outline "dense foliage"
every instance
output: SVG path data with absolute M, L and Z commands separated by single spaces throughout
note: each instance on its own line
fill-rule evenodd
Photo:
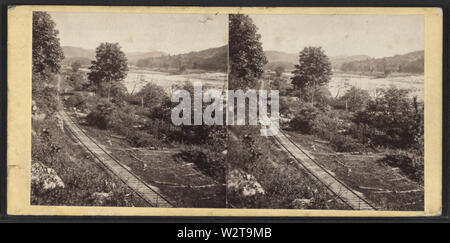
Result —
M 354 121 L 357 125 L 366 125 L 372 128 L 368 131 L 363 131 L 365 136 L 371 138 L 371 143 L 378 145 L 385 145 L 400 148 L 406 148 L 420 144 L 423 137 L 423 104 L 419 104 L 416 98 L 412 99 L 408 97 L 408 90 L 394 88 L 390 88 L 383 91 L 381 96 L 369 102 L 366 109 L 359 111 L 355 114 Z
M 393 72 L 424 73 L 424 51 L 417 51 L 402 55 L 398 55 L 390 57 L 382 58 L 374 58 L 366 60 L 357 61 L 349 62 L 342 64 L 341 70 L 348 72 L 354 72 L 379 73 L 388 74 Z
M 77 72 L 81 66 L 81 63 L 77 61 L 76 61 L 72 63 L 71 66 L 73 72 Z
M 241 89 L 256 88 L 259 79 L 262 75 L 264 71 L 263 67 L 267 62 L 260 40 L 261 36 L 257 32 L 258 28 L 254 24 L 252 20 L 249 16 L 240 14 L 233 14 L 229 16 L 229 68 L 230 66 L 229 75 L 229 88 L 233 90 Z
M 32 35 L 32 50 L 33 72 L 42 74 L 47 72 L 54 73 L 58 72 L 61 67 L 61 61 L 65 58 L 57 36 L 59 31 L 55 27 L 56 25 L 53 21 L 48 13 L 44 12 L 33 12 Z
M 157 57 L 151 57 L 143 59 L 139 59 L 136 64 L 139 67 L 155 68 L 170 69 L 174 69 L 178 70 L 183 71 L 187 69 L 198 69 L 210 71 L 219 71 L 224 72 L 227 70 L 228 46 L 224 46 L 216 48 L 212 48 L 205 50 L 196 52 L 192 52 L 184 54 L 174 55 L 168 55 Z
M 371 99 L 369 93 L 365 90 L 352 86 L 350 89 L 345 92 L 342 96 L 337 99 L 334 105 L 336 108 L 343 109 L 351 111 L 356 111 L 364 109 L 368 103 Z
M 331 64 L 328 58 L 325 54 L 321 47 L 305 47 L 299 54 L 299 64 L 295 65 L 295 69 L 292 73 L 293 75 L 292 79 L 292 83 L 296 89 L 300 90 L 304 94 L 309 95 L 311 103 L 314 103 L 314 95 L 318 87 L 325 85 L 330 81 L 332 72 L 331 69 Z

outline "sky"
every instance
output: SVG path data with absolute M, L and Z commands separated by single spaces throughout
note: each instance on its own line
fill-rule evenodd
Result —
M 154 14 L 132 13 L 127 14 L 123 13 L 75 13 L 51 12 L 50 14 L 59 32 L 60 42 L 62 46 L 72 46 L 81 47 L 87 49 L 94 49 L 102 42 L 118 42 L 124 52 L 139 52 L 160 51 L 170 54 L 178 54 L 226 45 L 228 41 L 228 15 L 181 14 Z
M 302 50 L 305 46 L 322 46 L 326 54 L 331 56 L 368 55 L 372 57 L 381 57 L 392 56 L 398 54 L 404 54 L 413 51 L 424 50 L 424 17 L 421 15 L 389 15 L 250 15 L 262 36 L 261 40 L 264 50 L 271 50 L 282 51 L 290 53 L 297 53 Z

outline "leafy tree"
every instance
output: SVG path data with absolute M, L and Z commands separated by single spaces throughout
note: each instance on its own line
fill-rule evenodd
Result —
M 258 79 L 263 75 L 263 68 L 267 61 L 263 51 L 262 45 L 260 41 L 261 36 L 257 32 L 258 28 L 254 24 L 252 20 L 249 16 L 240 14 L 234 14 L 229 16 L 229 63 L 230 67 L 229 80 L 229 87 L 232 89 L 242 89 L 255 88 L 258 83 Z
M 343 96 L 339 98 L 338 106 L 343 107 L 348 110 L 353 111 L 361 110 L 361 109 L 365 108 L 366 104 L 371 100 L 369 93 L 365 90 L 352 86 L 352 88 L 347 91 Z
M 332 97 L 331 93 L 327 87 L 325 86 L 321 86 L 317 88 L 316 87 L 314 94 L 315 106 L 324 111 L 328 109 L 330 104 L 331 104 Z
M 299 64 L 295 65 L 295 70 L 293 71 L 292 84 L 298 89 L 305 93 L 309 93 L 311 98 L 310 102 L 314 104 L 314 94 L 316 91 L 317 87 L 327 84 L 330 80 L 332 72 L 331 69 L 331 64 L 328 58 L 325 54 L 321 47 L 305 47 L 299 54 Z
M 72 63 L 71 66 L 73 72 L 77 72 L 81 66 L 81 63 L 77 61 L 76 61 Z
M 88 84 L 88 82 L 83 74 L 78 72 L 71 72 L 67 77 L 67 83 L 75 90 L 80 91 L 85 89 L 85 88 Z
M 409 91 L 405 89 L 398 89 L 393 87 L 383 91 L 382 96 L 375 99 L 374 101 L 370 101 L 365 109 L 355 113 L 354 122 L 360 125 L 367 125 L 372 129 L 377 130 L 369 134 L 372 138 L 374 144 L 386 146 L 390 146 L 400 148 L 407 148 L 408 146 L 421 144 L 423 139 L 423 103 L 419 104 L 416 98 L 411 99 L 408 96 Z
M 33 72 L 38 73 L 44 74 L 48 72 L 56 73 L 60 70 L 61 66 L 61 62 L 64 58 L 63 50 L 60 45 L 58 35 L 58 31 L 55 24 L 48 13 L 44 12 L 33 12 L 32 35 L 32 54 Z
M 315 121 L 316 117 L 319 115 L 319 111 L 312 105 L 308 103 L 306 103 L 299 111 L 299 112 L 290 122 L 290 127 L 295 130 L 297 130 L 301 132 L 306 134 L 310 134 L 312 131 Z
M 147 83 L 136 95 L 140 101 L 143 106 L 149 109 L 150 113 L 154 113 L 155 109 L 164 108 L 171 108 L 169 107 L 162 107 L 169 104 L 170 100 L 168 96 L 162 87 L 151 83 Z M 166 114 L 170 114 L 170 110 L 168 110 Z
M 287 95 L 289 88 L 290 88 L 289 85 L 288 81 L 282 77 L 275 77 L 274 80 L 271 81 L 270 85 L 270 89 L 274 90 L 278 90 L 280 95 L 282 96 Z
M 128 69 L 127 60 L 125 54 L 121 49 L 118 43 L 109 43 L 101 43 L 96 49 L 96 60 L 93 61 L 88 74 L 88 78 L 93 85 L 95 86 L 96 92 L 103 96 L 107 96 L 108 100 L 109 100 L 112 92 L 111 91 L 114 87 L 118 87 L 117 83 L 123 81 L 127 74 Z
M 284 71 L 285 71 L 284 67 L 280 66 L 279 66 L 275 68 L 275 72 L 277 77 L 281 77 Z

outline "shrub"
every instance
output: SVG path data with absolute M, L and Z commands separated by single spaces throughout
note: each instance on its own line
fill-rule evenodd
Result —
M 280 96 L 286 96 L 290 88 L 289 80 L 288 79 L 281 76 L 276 76 L 270 79 L 272 79 L 272 80 L 270 84 L 270 88 L 273 90 L 278 90 Z
M 152 136 L 145 132 L 140 132 L 132 131 L 134 132 L 130 132 L 127 137 L 126 137 L 131 146 L 136 147 L 147 147 L 156 146 L 161 143 L 160 142 Z
M 71 69 L 72 67 L 73 72 L 77 72 L 81 66 L 81 63 L 77 61 L 73 62 L 71 65 Z
M 130 97 L 129 99 L 133 104 L 137 104 L 141 105 L 141 102 L 143 102 L 143 106 L 149 110 L 149 115 L 161 116 L 160 112 L 162 111 L 166 112 L 170 105 L 170 100 L 167 94 L 164 89 L 160 86 L 151 83 L 147 83 L 134 97 Z
M 198 169 L 207 175 L 213 178 L 217 181 L 221 183 L 225 183 L 225 156 L 219 153 L 212 151 L 208 149 L 204 149 L 196 147 L 191 148 L 182 150 L 178 156 L 182 159 L 186 161 L 190 161 L 194 163 Z
M 275 68 L 275 72 L 277 77 L 281 77 L 282 76 L 284 71 L 285 71 L 285 68 L 281 66 L 279 66 Z
M 423 135 L 423 103 L 419 103 L 416 98 L 410 99 L 408 95 L 409 90 L 393 88 L 382 91 L 382 96 L 373 101 L 370 101 L 365 109 L 357 112 L 354 117 L 353 121 L 357 124 L 366 124 L 374 130 L 372 139 L 374 144 L 399 148 L 405 148 L 415 146 L 420 143 L 421 138 Z
M 56 77 L 52 74 L 44 75 L 46 74 L 41 74 L 33 73 L 32 78 L 32 97 L 37 107 L 39 112 L 44 113 L 52 114 L 57 111 L 57 91 L 55 87 L 56 81 Z
M 286 117 L 291 118 L 295 117 L 295 114 L 297 114 L 301 108 L 303 104 L 303 102 L 296 97 L 294 96 L 280 96 L 279 99 L 279 112 Z
M 324 139 L 331 139 L 338 131 L 343 129 L 344 128 L 343 121 L 336 116 L 335 115 L 332 111 L 328 111 L 330 112 L 323 113 L 319 113 L 317 117 L 315 118 L 314 123 L 312 129 L 313 133 Z
M 86 103 L 86 99 L 80 95 L 76 94 L 69 97 L 65 100 L 65 105 L 68 107 L 74 107 L 80 110 L 84 110 L 87 108 Z
M 337 152 L 359 152 L 364 151 L 364 146 L 361 144 L 355 139 L 351 138 L 351 137 L 339 134 L 334 134 L 330 140 L 331 145 L 332 145 Z
M 352 86 L 352 88 L 346 91 L 346 93 L 338 99 L 336 101 L 333 106 L 339 109 L 347 109 L 350 111 L 356 111 L 364 109 L 369 101 L 371 100 L 369 93 L 365 90 Z
M 388 166 L 396 167 L 400 168 L 403 173 L 408 177 L 413 180 L 419 183 L 423 184 L 424 176 L 424 158 L 423 154 L 419 153 L 412 153 L 404 151 L 395 151 L 394 153 L 388 154 L 383 158 L 379 161 L 383 164 L 390 165 Z
M 88 85 L 89 84 L 87 79 L 86 78 L 83 73 L 79 72 L 71 72 L 67 77 L 67 83 L 75 90 L 80 91 L 86 89 Z
M 314 99 L 314 104 L 315 106 L 323 111 L 324 111 L 328 110 L 329 106 L 331 103 L 332 98 L 331 93 L 328 89 L 328 88 L 321 86 L 323 87 L 320 87 L 315 90 Z
M 306 103 L 300 110 L 298 115 L 297 115 L 291 120 L 290 125 L 291 128 L 299 131 L 306 134 L 310 134 L 314 125 L 315 120 L 319 113 L 319 111 L 315 107 L 308 103 Z
M 101 129 L 106 129 L 111 128 L 112 123 L 114 119 L 113 116 L 114 109 L 116 108 L 114 104 L 107 101 L 101 101 L 95 108 L 94 110 L 90 112 L 86 118 L 86 121 L 89 125 L 96 126 Z

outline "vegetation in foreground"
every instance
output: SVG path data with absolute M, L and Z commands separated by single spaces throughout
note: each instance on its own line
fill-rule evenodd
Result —
M 354 87 L 339 97 L 332 97 L 327 87 L 332 74 L 331 63 L 321 47 L 306 47 L 299 52 L 298 63 L 295 67 L 290 78 L 284 75 L 284 66 L 271 67 L 272 71 L 264 71 L 265 60 L 256 27 L 248 16 L 237 15 L 230 17 L 230 25 L 235 35 L 230 35 L 230 85 L 240 88 L 262 88 L 280 90 L 280 111 L 282 128 L 291 132 L 291 136 L 300 144 L 309 144 L 308 149 L 320 159 L 319 161 L 336 173 L 337 177 L 349 184 L 353 189 L 366 193 L 380 208 L 390 210 L 423 210 L 424 149 L 423 142 L 423 102 L 410 95 L 410 91 L 393 87 L 386 89 L 378 89 L 375 97 L 369 95 L 367 91 Z M 246 131 L 244 135 L 246 139 L 237 137 L 236 141 L 240 144 L 239 154 L 245 154 L 245 149 L 251 156 L 245 159 L 229 158 L 230 165 L 258 175 L 258 169 L 266 160 L 275 161 L 263 157 L 274 150 L 266 149 L 258 150 L 258 146 L 264 148 L 262 144 L 244 146 L 242 141 L 257 141 L 256 136 Z M 373 73 L 385 71 L 384 76 L 391 72 L 406 71 L 422 62 L 399 64 L 397 58 L 375 60 L 366 62 L 360 61 L 354 63 L 374 66 Z M 360 165 L 354 164 L 355 160 L 349 161 L 350 167 L 340 165 L 347 163 L 341 158 L 337 163 L 335 157 L 344 154 L 360 156 Z M 250 201 L 254 203 L 249 207 L 258 207 L 259 199 L 254 199 L 237 206 L 247 207 Z M 233 195 L 233 200 L 240 202 L 249 197 Z M 261 156 L 257 163 L 251 163 L 253 157 Z M 245 35 L 238 34 L 245 26 L 247 30 Z M 283 181 L 285 187 L 292 188 L 288 181 Z M 267 178 L 259 178 L 259 187 Z M 288 194 L 276 196 L 280 198 L 289 198 Z M 397 70 L 389 70 L 390 66 L 396 66 Z M 302 183 L 312 184 L 303 178 Z M 241 53 L 247 51 L 244 60 Z M 414 72 L 420 72 L 420 69 L 414 68 Z M 321 204 L 313 206 L 321 209 Z M 352 65 L 343 65 L 344 69 Z M 241 54 L 233 56 L 233 52 Z M 288 179 L 290 174 L 285 174 Z
M 58 94 L 57 74 L 61 68 L 60 62 L 64 57 L 57 37 L 58 31 L 54 28 L 55 24 L 46 12 L 33 12 L 33 65 L 32 86 L 33 90 L 32 125 L 32 167 L 31 175 L 32 179 L 31 190 L 31 205 L 77 205 L 82 206 L 86 205 L 95 206 L 147 206 L 144 202 L 119 180 L 97 165 L 82 148 L 78 147 L 67 133 L 57 113 L 59 107 Z
M 58 105 L 58 86 L 61 93 L 61 100 L 66 109 L 81 121 L 85 121 L 87 128 L 105 144 L 110 144 L 112 136 L 119 137 L 122 148 L 128 148 L 133 152 L 137 147 L 149 151 L 167 148 L 176 149 L 174 154 L 158 159 L 154 156 L 149 157 L 144 154 L 126 154 L 125 164 L 150 184 L 154 184 L 176 201 L 177 205 L 184 207 L 225 207 L 225 179 L 223 146 L 226 136 L 224 130 L 216 127 L 198 126 L 174 127 L 170 121 L 170 110 L 173 105 L 161 87 L 149 84 L 135 94 L 128 94 L 124 88 L 123 81 L 127 71 L 127 61 L 118 44 L 110 43 L 102 43 L 97 49 L 96 60 L 92 62 L 89 72 L 80 70 L 81 63 L 73 62 L 70 68 L 61 69 L 62 53 L 54 24 L 47 13 L 37 12 L 34 16 L 34 32 L 33 87 L 34 112 L 33 129 L 33 164 L 35 181 L 32 186 L 32 203 L 43 205 L 138 206 L 147 206 L 123 184 L 100 167 L 74 143 L 67 143 L 71 139 L 57 115 L 57 110 L 63 108 Z M 53 38 L 50 42 L 36 39 L 44 36 Z M 184 177 L 185 171 L 190 171 L 196 176 Z M 186 84 L 184 88 L 188 90 L 193 89 L 192 85 Z M 125 156 L 116 151 L 114 156 Z M 113 63 L 109 62 L 111 56 L 115 57 Z M 58 75 L 62 77 L 61 83 L 57 79 Z M 151 166 L 155 166 L 155 170 L 148 170 Z M 41 33 L 43 28 L 49 33 Z M 55 53 L 61 56 L 55 59 Z M 48 175 L 39 174 L 46 171 Z M 35 46 L 45 44 L 45 47 Z M 48 50 L 54 50 L 46 55 Z
M 147 182 L 159 188 L 163 194 L 168 196 L 178 207 L 225 207 L 225 153 L 226 129 L 222 126 L 176 126 L 172 124 L 170 115 L 172 109 L 176 104 L 171 102 L 169 96 L 162 87 L 149 83 L 137 92 L 131 94 L 127 92 L 123 85 L 123 81 L 127 73 L 127 61 L 118 44 L 106 43 L 101 43 L 96 52 L 96 59 L 89 68 L 89 72 L 85 73 L 78 70 L 72 64 L 72 70 L 66 70 L 64 81 L 68 91 L 64 98 L 64 103 L 68 110 L 72 110 L 76 118 L 85 125 L 90 134 L 109 147 L 118 158 L 135 173 Z M 170 155 L 149 157 L 144 154 L 159 151 L 165 152 L 165 148 L 171 148 Z M 171 90 L 181 88 L 192 93 L 194 89 L 191 83 L 184 83 L 180 87 L 174 86 Z M 186 177 L 184 173 L 190 170 L 192 175 L 197 173 L 197 177 Z M 114 151 L 119 146 L 121 150 Z M 195 165 L 189 169 L 190 164 Z
M 325 85 L 329 82 L 330 72 L 330 63 L 319 47 L 313 51 L 309 48 L 305 48 L 299 55 L 299 62 L 290 81 L 282 72 L 266 74 L 265 79 L 271 81 L 269 86 L 280 89 L 280 111 L 283 129 L 288 130 L 299 144 L 308 144 L 307 141 L 314 146 L 307 146 L 324 166 L 330 168 L 342 180 L 354 189 L 362 192 L 381 208 L 388 210 L 423 210 L 424 152 L 423 132 L 424 110 L 424 104 L 415 97 L 411 97 L 410 90 L 400 89 L 393 86 L 387 89 L 378 89 L 375 97 L 370 96 L 366 90 L 353 87 L 339 97 L 332 97 Z M 342 154 L 360 155 L 359 160 L 352 160 L 352 156 L 335 159 Z M 355 165 L 354 161 L 361 161 Z
M 337 199 L 332 197 L 323 186 L 314 180 L 293 162 L 289 158 L 284 152 L 277 149 L 275 144 L 266 137 L 261 137 L 258 126 L 238 126 L 229 129 L 228 151 L 227 160 L 228 164 L 227 181 L 228 186 L 227 195 L 230 207 L 243 208 L 286 208 L 309 209 L 349 209 Z M 267 62 L 260 41 L 260 36 L 257 32 L 257 28 L 249 17 L 244 14 L 230 15 L 229 60 L 230 64 L 229 89 L 255 89 L 261 86 L 260 80 L 264 74 L 264 66 Z M 280 76 L 283 70 L 278 69 L 277 72 Z M 280 81 L 278 84 L 283 85 Z

